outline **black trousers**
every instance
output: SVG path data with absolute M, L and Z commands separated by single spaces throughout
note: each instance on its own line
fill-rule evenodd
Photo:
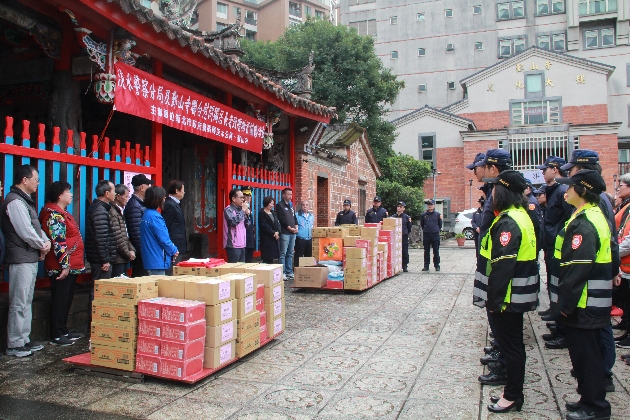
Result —
M 474 239 L 476 256 L 478 259 L 479 253 L 479 232 L 478 234 L 475 230 L 474 235 Z
M 253 261 L 253 257 L 255 249 L 256 248 L 245 248 L 245 262 L 248 263 L 252 263 Z
M 182 253 L 179 253 L 177 257 L 170 265 L 170 266 L 165 272 L 166 275 L 171 276 L 173 275 L 173 266 L 177 265 L 179 262 L 183 261 L 183 257 L 184 258 Z
M 113 264 L 112 267 L 112 278 L 117 277 L 118 277 L 123 274 L 127 276 L 126 268 L 127 270 L 128 263 L 121 263 L 119 264 Z
M 584 411 L 590 414 L 595 414 L 597 418 L 598 416 L 611 416 L 611 408 L 609 403 L 606 399 L 605 380 L 605 372 L 603 366 L 603 357 L 600 347 L 601 333 L 600 329 L 583 329 L 566 326 L 566 335 L 571 362 L 576 374 L 581 395 L 580 403 Z
M 67 323 L 69 311 L 72 304 L 76 282 L 78 275 L 74 274 L 70 274 L 63 279 L 57 281 L 58 275 L 54 275 L 50 277 L 51 285 L 51 302 L 50 325 L 50 331 L 51 339 L 59 338 L 64 335 L 68 334 Z
M 630 280 L 626 278 L 622 277 L 622 281 L 619 289 L 621 293 L 622 301 L 622 305 L 621 309 L 623 310 L 624 314 L 621 320 L 622 325 L 625 325 L 627 331 L 629 328 L 628 322 L 630 311 Z
M 406 269 L 408 265 L 409 261 L 409 254 L 408 250 L 409 242 L 409 235 L 407 234 L 403 234 L 402 237 L 402 265 L 404 269 Z
M 141 277 L 146 276 L 148 275 L 147 270 L 144 269 L 142 258 L 139 254 L 137 254 L 135 260 L 131 261 L 132 271 L 132 277 Z
M 424 254 L 424 266 L 427 267 L 430 265 L 430 253 L 431 247 L 433 250 L 433 263 L 436 268 L 440 263 L 439 247 L 440 245 L 440 238 L 439 234 L 427 234 L 423 236 Z
M 492 318 L 495 330 L 495 340 L 499 344 L 501 351 L 505 358 L 505 366 L 507 377 L 507 382 L 504 388 L 504 398 L 510 401 L 522 400 L 524 398 L 523 387 L 525 375 L 526 357 L 525 346 L 523 342 L 523 313 L 503 312 L 494 312 L 489 314 Z
M 304 239 L 296 237 L 295 247 L 294 262 L 294 266 L 298 266 L 300 257 L 312 257 L 312 239 Z

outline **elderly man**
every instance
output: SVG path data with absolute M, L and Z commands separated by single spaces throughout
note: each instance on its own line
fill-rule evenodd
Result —
M 312 257 L 312 231 L 314 224 L 314 215 L 309 210 L 309 204 L 307 200 L 302 200 L 300 210 L 296 213 L 296 217 L 298 224 L 298 229 L 295 246 L 295 257 L 298 262 L 300 257 Z

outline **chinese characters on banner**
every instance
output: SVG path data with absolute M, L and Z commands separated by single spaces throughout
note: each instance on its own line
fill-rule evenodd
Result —
M 265 123 L 182 87 L 118 61 L 115 65 L 117 79 L 114 103 L 116 110 L 153 121 L 184 131 L 261 154 L 265 129 Z

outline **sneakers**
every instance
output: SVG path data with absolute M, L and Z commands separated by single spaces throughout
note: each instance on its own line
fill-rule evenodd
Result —
M 75 333 L 69 333 L 65 335 L 65 337 L 72 341 L 75 341 L 80 339 L 83 337 L 79 334 Z
M 7 348 L 6 350 L 6 354 L 10 356 L 22 357 L 26 357 L 32 355 L 32 351 L 28 349 L 24 346 L 20 347 L 12 348 Z
M 25 344 L 24 347 L 32 352 L 35 352 L 43 349 L 44 347 L 44 345 L 43 344 L 39 342 L 35 342 L 31 341 L 31 342 Z
M 618 341 L 615 342 L 616 347 L 621 348 L 630 349 L 630 337 L 627 337 L 622 340 Z
M 615 306 L 613 306 L 611 312 L 610 316 L 617 317 L 623 316 L 623 310 Z
M 62 337 L 51 339 L 50 344 L 62 347 L 65 346 L 69 346 L 74 344 L 76 342 L 66 337 L 68 336 L 60 336 Z

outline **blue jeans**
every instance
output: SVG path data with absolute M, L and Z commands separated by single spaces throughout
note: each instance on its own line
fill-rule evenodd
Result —
M 293 259 L 296 234 L 281 234 L 279 244 L 280 242 L 280 249 L 279 264 L 282 264 L 284 267 L 284 275 L 293 275 Z
M 147 270 L 148 275 L 165 275 L 165 271 L 167 270 Z

